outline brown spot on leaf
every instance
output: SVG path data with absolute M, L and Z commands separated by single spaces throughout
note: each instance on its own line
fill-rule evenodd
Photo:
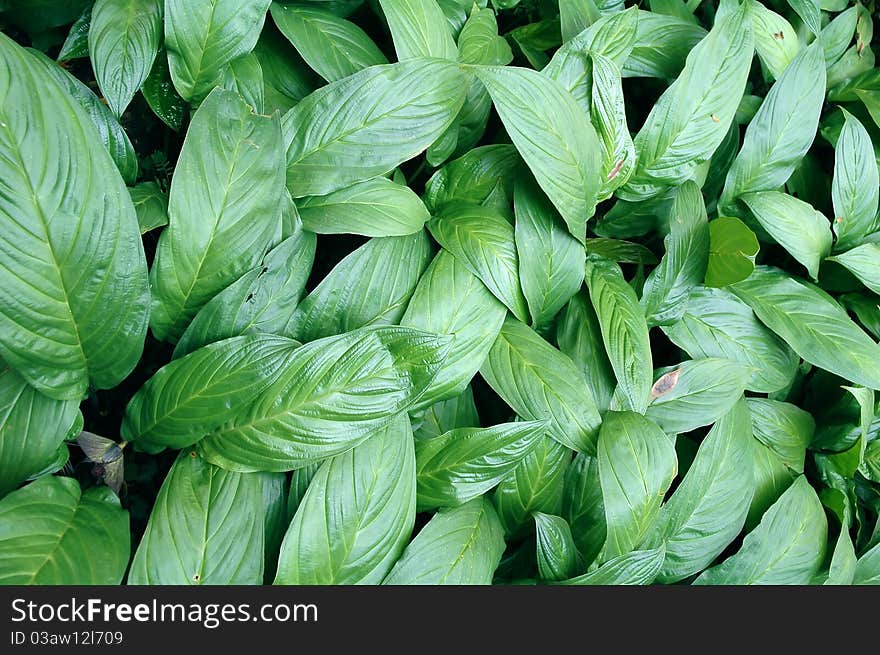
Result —
M 712 122 L 718 123 L 720 119 L 719 118 L 715 113 L 711 114 L 711 119 L 714 121 Z
M 613 169 L 609 172 L 606 179 L 609 180 L 615 177 L 620 171 L 625 163 L 625 159 L 620 159 L 616 164 Z
M 778 40 L 784 40 L 784 33 L 781 29 L 780 31 L 773 33 L 773 37 Z
M 678 368 L 663 375 L 652 386 L 650 395 L 652 399 L 659 397 L 671 391 L 677 384 L 682 369 Z
M 197 455 L 196 451 L 191 451 L 190 453 L 190 457 L 193 458 L 195 458 Z

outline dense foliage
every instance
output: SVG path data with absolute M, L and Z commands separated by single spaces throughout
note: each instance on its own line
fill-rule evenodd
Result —
M 872 49 L 874 0 L 651 0 L 627 7 L 621 0 L 86 0 L 0 0 L 0 584 L 491 584 L 827 584 L 880 583 L 880 191 L 880 78 Z

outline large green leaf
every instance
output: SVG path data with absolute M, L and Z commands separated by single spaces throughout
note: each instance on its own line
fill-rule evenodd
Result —
M 575 543 L 585 563 L 591 563 L 601 551 L 606 539 L 606 527 L 601 485 L 597 458 L 578 453 L 566 471 L 562 509 L 562 515 L 568 522 L 571 527 Z
M 858 560 L 854 574 L 852 583 L 859 585 L 876 585 L 880 584 L 880 542 L 866 553 L 861 556 Z
M 750 366 L 742 363 L 720 358 L 707 358 L 686 361 L 659 377 L 651 390 L 651 402 L 645 415 L 657 423 L 668 433 L 683 433 L 711 424 L 728 412 L 742 395 L 751 374 Z
M 498 34 L 498 26 L 495 12 L 490 9 L 473 10 L 462 28 L 458 38 L 458 60 L 464 63 L 481 65 L 507 65 L 513 58 L 513 54 L 507 40 Z
M 419 407 L 456 396 L 462 392 L 482 365 L 500 330 L 506 314 L 506 308 L 467 267 L 447 251 L 441 249 L 422 276 L 400 321 L 401 325 L 451 337 L 452 341 L 447 359 L 423 397 L 418 403 Z
M 369 325 L 396 324 L 401 318 L 423 272 L 430 262 L 431 245 L 426 233 L 421 231 L 415 234 L 399 237 L 374 238 L 344 258 L 299 305 L 284 329 L 284 333 L 304 342 L 346 332 Z
M 279 229 L 283 188 L 283 159 L 279 118 L 258 115 L 234 92 L 217 88 L 203 103 L 195 115 L 186 137 L 172 182 L 169 201 L 169 225 L 160 236 L 151 272 L 153 302 L 150 324 L 156 338 L 176 342 L 195 315 L 211 298 L 259 262 Z
M 649 550 L 637 550 L 618 556 L 607 561 L 597 568 L 583 575 L 560 582 L 565 585 L 648 585 L 654 581 L 664 562 L 664 548 Z
M 288 363 L 265 389 L 242 411 L 217 413 L 198 448 L 208 460 L 234 470 L 290 470 L 347 451 L 393 420 L 398 413 L 407 409 L 425 392 L 448 354 L 450 342 L 448 337 L 429 334 L 409 328 L 380 327 L 352 331 L 340 336 L 317 340 L 295 350 Z M 216 416 L 225 416 L 225 422 L 217 424 Z
M 411 412 L 415 439 L 426 439 L 439 436 L 453 429 L 472 426 L 480 422 L 475 403 L 471 385 L 466 385 L 461 393 L 451 398 L 433 403 L 423 410 Z
M 753 41 L 751 27 L 744 4 L 741 9 L 720 19 L 706 37 L 689 52 L 684 70 L 657 102 L 635 139 L 635 145 L 638 158 L 636 168 L 627 185 L 618 190 L 618 196 L 626 200 L 639 200 L 654 197 L 667 188 L 693 176 L 698 166 L 710 159 L 728 131 L 744 89 L 753 52 Z
M 516 183 L 514 194 L 515 220 L 515 240 L 519 266 L 519 280 L 527 302 L 533 325 L 540 330 L 550 324 L 558 312 L 578 290 L 583 283 L 585 254 L 582 245 L 569 234 L 551 203 L 531 179 Z
M 428 224 L 433 237 L 471 272 L 478 277 L 494 295 L 506 305 L 517 318 L 524 322 L 529 314 L 519 279 L 519 259 L 516 247 L 514 227 L 500 214 L 493 210 L 479 205 L 462 202 L 446 203 Z
M 0 362 L 0 498 L 31 476 L 42 471 L 55 460 L 60 447 L 66 452 L 64 440 L 77 415 L 77 405 L 76 401 L 51 399 L 30 386 L 20 375 Z
M 592 122 L 597 131 L 603 154 L 602 179 L 597 199 L 605 200 L 619 187 L 628 181 L 634 170 L 636 162 L 636 154 L 634 144 L 627 123 L 620 69 L 612 59 L 594 52 L 591 56 L 592 68 L 592 86 L 590 107 Z
M 284 142 L 287 149 L 287 186 L 293 196 L 322 195 L 387 172 L 422 152 L 441 135 L 452 122 L 464 102 L 468 88 L 464 74 L 455 63 L 435 59 L 419 58 L 395 64 L 372 66 L 321 88 L 305 98 L 284 116 Z
M 488 66 L 475 68 L 474 72 L 487 88 L 497 111 L 511 139 L 540 186 L 560 213 L 571 234 L 582 243 L 586 237 L 586 221 L 594 213 L 600 182 L 602 148 L 595 130 L 574 98 L 558 83 L 535 71 L 522 68 Z
M 415 517 L 415 464 L 412 435 L 406 415 L 402 415 L 358 446 L 325 462 L 311 481 L 284 538 L 274 584 L 377 584 L 385 577 L 409 540 Z
M 108 487 L 93 487 L 83 493 L 75 479 L 59 477 L 44 477 L 0 499 L 0 585 L 118 585 L 123 578 L 130 554 L 129 517 L 116 496 Z
M 752 585 L 809 584 L 823 562 L 826 547 L 827 531 L 827 522 L 820 500 L 805 477 L 800 476 L 767 512 L 757 527 L 745 537 L 741 548 L 733 555 L 720 564 L 705 571 L 693 583 L 700 585 Z
M 206 462 L 193 451 L 182 451 L 164 481 L 152 510 L 147 527 L 134 556 L 128 576 L 128 584 L 143 585 L 203 585 L 262 584 L 264 564 L 264 507 L 260 475 L 227 471 Z
M 792 278 L 780 270 L 769 267 L 759 267 L 748 279 L 732 286 L 731 290 L 752 308 L 759 320 L 781 337 L 804 360 L 846 379 L 873 389 L 880 389 L 880 372 L 873 362 L 880 361 L 880 346 L 875 342 L 851 320 L 844 309 L 830 296 L 816 287 Z
M 764 393 L 772 393 L 788 386 L 796 374 L 799 359 L 787 345 L 757 320 L 751 308 L 728 290 L 702 287 L 692 292 L 684 308 L 684 313 L 678 322 L 662 329 L 669 339 L 693 358 L 724 358 L 744 364 L 751 368 L 751 374 L 746 386 L 747 390 Z
M 707 287 L 724 287 L 747 278 L 754 271 L 756 257 L 760 249 L 760 245 L 754 232 L 737 217 L 721 216 L 709 222 L 710 249 L 705 281 Z
M 433 508 L 459 505 L 485 493 L 494 487 L 536 447 L 546 431 L 547 421 L 526 421 L 500 424 L 485 428 L 458 428 L 434 438 L 420 439 L 416 445 L 417 500 L 419 511 Z
M 501 482 L 496 489 L 494 495 L 495 506 L 497 510 L 506 534 L 520 537 L 531 526 L 533 514 L 538 511 L 550 514 L 560 514 L 562 508 L 563 492 L 566 472 L 571 461 L 572 451 L 553 439 L 545 436 Z
M 838 262 L 845 267 L 859 279 L 865 286 L 876 294 L 880 294 L 880 243 L 866 243 L 828 259 Z
M 271 15 L 278 28 L 293 45 L 311 68 L 329 82 L 337 81 L 370 66 L 388 63 L 386 57 L 365 32 L 355 24 L 324 10 L 305 6 L 272 3 Z
M 491 387 L 522 417 L 531 420 L 552 420 L 547 433 L 562 444 L 579 451 L 594 455 L 598 428 L 601 421 L 591 390 L 583 383 L 583 377 L 571 359 L 550 345 L 528 327 L 515 319 L 508 316 L 480 371 Z
M 782 16 L 754 0 L 749 0 L 749 11 L 752 24 L 756 52 L 759 58 L 774 79 L 778 79 L 801 49 L 797 34 L 791 24 Z
M 648 406 L 652 379 L 652 356 L 644 308 L 640 306 L 634 291 L 624 278 L 618 265 L 611 261 L 591 254 L 587 259 L 586 270 L 586 285 L 589 291 L 591 303 L 597 315 L 606 352 L 617 379 L 626 408 L 642 414 Z
M 163 0 L 97 0 L 92 9 L 90 27 L 88 33 L 89 53 L 98 85 L 114 114 L 120 116 L 148 76 L 160 46 L 162 36 Z
M 146 265 L 134 208 L 118 172 L 87 115 L 41 65 L 4 34 L 0 39 L 0 204 L 0 357 L 39 390 L 54 398 L 80 400 L 89 388 L 115 387 L 133 369 L 142 352 L 149 306 Z
M 512 199 L 514 174 L 521 165 L 521 160 L 514 146 L 507 144 L 495 144 L 475 148 L 466 154 L 444 166 L 433 175 L 426 184 L 424 199 L 426 205 L 430 211 L 437 212 L 444 203 L 457 200 L 478 204 L 486 204 L 488 197 L 499 190 L 508 199 Z
M 264 257 L 259 266 L 249 271 L 235 282 L 212 298 L 198 313 L 188 327 L 175 347 L 174 357 L 180 357 L 211 343 L 235 336 L 257 332 L 266 333 L 277 333 L 283 328 L 297 304 L 304 289 L 314 259 L 316 243 L 315 236 L 309 232 L 301 231 L 284 240 Z
M 434 0 L 378 0 L 391 32 L 397 57 L 401 61 L 417 57 L 434 57 L 443 59 L 456 60 L 458 52 L 451 30 L 438 3 Z
M 429 214 L 421 201 L 412 190 L 383 177 L 376 177 L 336 191 L 324 196 L 315 196 L 304 198 L 297 203 L 304 228 L 319 234 L 349 233 L 370 236 L 400 236 L 418 232 L 429 218 Z
M 844 110 L 845 121 L 835 147 L 834 173 L 831 192 L 835 215 L 834 228 L 837 239 L 835 246 L 836 250 L 844 250 L 858 244 L 874 227 L 880 199 L 880 176 L 871 138 L 864 126 L 853 116 Z
M 799 54 L 785 70 L 773 86 L 746 130 L 743 146 L 728 172 L 720 203 L 725 207 L 735 198 L 747 193 L 774 190 L 787 181 L 812 143 L 815 136 L 825 94 L 825 67 L 823 53 L 819 44 L 815 43 Z
M 32 49 L 28 51 L 34 58 L 45 66 L 47 72 L 51 74 L 61 87 L 65 89 L 82 107 L 97 130 L 101 141 L 107 149 L 126 184 L 134 184 L 138 175 L 138 163 L 137 154 L 126 132 L 106 104 L 104 104 L 92 90 L 73 75 L 39 51 Z
M 664 583 L 676 582 L 702 570 L 714 560 L 738 535 L 745 522 L 754 489 L 750 468 L 752 448 L 750 416 L 745 400 L 741 398 L 729 412 L 718 420 L 700 445 L 695 458 L 683 480 L 661 510 L 656 532 L 650 540 L 666 547 L 666 556 L 657 581 Z
M 505 547 L 501 525 L 491 504 L 482 496 L 453 509 L 442 510 L 435 515 L 407 547 L 383 583 L 393 585 L 422 585 L 455 584 L 485 585 L 490 584 Z
M 537 547 L 537 561 L 540 578 L 549 581 L 560 581 L 574 576 L 581 567 L 580 556 L 574 542 L 570 527 L 564 518 L 539 512 L 534 515 L 536 527 Z
M 139 448 L 154 452 L 166 448 L 185 448 L 194 444 L 210 431 L 223 425 L 228 418 L 246 410 L 255 399 L 282 373 L 299 344 L 292 340 L 268 334 L 255 334 L 235 337 L 207 345 L 160 368 L 135 395 L 129 403 L 122 423 L 121 434 L 126 440 L 135 441 Z
M 639 414 L 628 412 L 607 412 L 599 434 L 597 459 L 605 513 L 607 537 L 601 557 L 604 562 L 632 551 L 642 544 L 651 532 L 659 516 L 662 500 L 677 472 L 677 458 L 673 442 L 657 425 Z
M 165 40 L 171 77 L 177 91 L 185 100 L 196 103 L 202 100 L 221 79 L 227 63 L 253 50 L 261 31 L 271 0 L 165 0 Z
M 639 9 L 637 30 L 631 53 L 624 62 L 623 73 L 625 77 L 654 77 L 664 79 L 672 79 L 680 73 L 685 63 L 685 59 L 695 46 L 706 36 L 706 32 L 701 26 L 677 17 L 647 11 Z
M 649 325 L 669 325 L 682 317 L 692 291 L 704 281 L 709 255 L 709 231 L 706 210 L 699 188 L 693 181 L 687 181 L 677 191 L 669 217 L 669 232 L 664 241 L 665 253 L 659 264 L 647 278 L 641 300 Z

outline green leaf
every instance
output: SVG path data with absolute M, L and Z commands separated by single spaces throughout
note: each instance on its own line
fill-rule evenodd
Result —
M 453 398 L 463 392 L 485 360 L 500 330 L 507 312 L 503 304 L 495 298 L 482 282 L 448 251 L 441 250 L 423 274 L 400 321 L 401 325 L 452 337 L 448 358 L 416 407 L 420 407 L 445 399 Z
M 302 293 L 313 262 L 315 250 L 315 238 L 313 234 L 301 231 L 283 241 L 266 255 L 260 265 L 244 275 L 209 301 L 199 312 L 187 328 L 174 350 L 175 359 L 188 354 L 208 344 L 239 335 L 254 333 L 277 333 L 281 331 L 295 307 Z
M 458 60 L 463 63 L 478 65 L 507 65 L 513 60 L 513 54 L 507 41 L 498 34 L 498 27 L 495 13 L 490 9 L 480 9 L 471 13 L 461 30 L 458 40 Z
M 119 585 L 124 575 L 130 552 L 129 521 L 128 512 L 122 509 L 116 496 L 108 487 L 94 487 L 82 493 L 76 480 L 60 477 L 44 477 L 0 499 L 0 585 Z
M 592 562 L 599 554 L 606 540 L 606 526 L 603 500 L 597 459 L 583 454 L 578 454 L 565 472 L 564 492 L 561 515 L 566 519 L 572 530 L 573 539 L 584 562 Z
M 628 183 L 618 190 L 618 197 L 627 200 L 641 200 L 657 196 L 670 186 L 692 177 L 700 165 L 709 160 L 722 141 L 733 119 L 744 90 L 753 51 L 752 31 L 745 7 L 719 20 L 706 37 L 691 50 L 683 72 L 659 99 L 635 139 L 635 146 L 638 157 L 636 168 Z
M 0 248 L 0 357 L 40 391 L 59 400 L 81 400 L 89 387 L 105 389 L 117 385 L 133 369 L 142 352 L 149 304 L 146 265 L 133 206 L 124 184 L 86 113 L 39 62 L 6 36 L 0 34 L 0 53 L 7 73 L 0 77 Z M 47 162 L 53 162 L 51 175 L 46 170 Z
M 281 473 L 258 473 L 264 510 L 264 571 L 263 584 L 271 583 L 271 577 L 277 567 L 277 563 L 280 547 L 286 530 L 290 520 L 287 514 L 288 492 L 286 475 Z
M 536 524 L 537 546 L 537 560 L 538 568 L 541 579 L 552 582 L 564 580 L 575 575 L 580 568 L 580 557 L 574 543 L 571 530 L 565 519 L 558 516 L 538 512 L 533 515 Z
M 526 456 L 501 482 L 496 489 L 494 495 L 495 505 L 506 535 L 519 538 L 528 529 L 533 528 L 532 517 L 535 512 L 557 514 L 561 513 L 566 472 L 571 461 L 572 451 L 549 437 L 543 437 L 536 446 Z
M 224 72 L 221 87 L 236 92 L 252 109 L 256 114 L 265 114 L 264 103 L 265 105 L 264 94 L 265 87 L 261 65 L 256 55 L 251 52 L 235 59 L 228 64 Z
M 397 56 L 399 61 L 419 57 L 434 57 L 442 59 L 456 60 L 458 51 L 449 26 L 441 9 L 435 0 L 378 0 L 392 35 Z
M 650 249 L 638 243 L 610 238 L 587 238 L 585 246 L 587 254 L 596 254 L 618 263 L 641 264 L 658 264 L 658 259 Z
M 548 434 L 565 446 L 594 455 L 598 429 L 601 421 L 592 392 L 583 383 L 583 377 L 571 359 L 551 346 L 523 323 L 508 316 L 480 371 L 481 374 L 497 394 L 522 417 L 529 420 L 551 419 Z
M 487 492 L 494 487 L 535 448 L 546 431 L 547 421 L 524 422 L 505 423 L 485 428 L 458 428 L 433 438 L 419 440 L 416 444 L 417 499 L 419 511 L 441 507 L 460 505 Z
M 742 147 L 728 172 L 720 203 L 726 208 L 733 199 L 752 192 L 774 190 L 785 183 L 794 171 L 814 140 L 825 95 L 825 69 L 823 52 L 817 43 L 802 51 L 784 71 L 769 92 L 746 130 Z
M 880 244 L 874 243 L 866 243 L 832 257 L 827 258 L 842 265 L 857 277 L 865 286 L 876 294 L 880 294 Z
M 749 10 L 754 36 L 756 53 L 764 66 L 769 72 L 773 79 L 777 80 L 802 49 L 796 32 L 790 23 L 782 16 L 756 1 L 749 1 Z
M 624 402 L 624 408 L 643 413 L 647 407 L 650 395 L 652 372 L 652 357 L 644 310 L 640 305 L 634 291 L 625 280 L 618 265 L 603 258 L 592 255 L 586 259 L 586 282 L 592 305 L 596 312 L 608 358 L 615 373 Z
M 408 328 L 380 327 L 349 332 L 341 336 L 317 340 L 295 350 L 283 369 L 273 376 L 272 382 L 243 411 L 217 412 L 198 447 L 208 460 L 233 470 L 291 470 L 319 460 L 346 452 L 392 421 L 397 414 L 410 408 L 429 386 L 449 352 L 449 339 Z
M 694 583 L 700 585 L 809 584 L 821 565 L 825 554 L 827 534 L 827 523 L 821 503 L 805 477 L 800 476 L 766 513 L 758 526 L 746 536 L 739 551 L 720 564 L 703 572 Z
M 276 26 L 293 45 L 309 66 L 328 82 L 335 82 L 370 66 L 388 63 L 386 57 L 365 32 L 355 24 L 324 10 L 302 6 L 271 3 L 271 14 Z
M 164 481 L 152 510 L 146 529 L 132 561 L 127 581 L 129 585 L 205 585 L 262 584 L 264 564 L 264 507 L 260 474 L 245 474 L 228 471 L 207 463 L 192 451 L 182 451 Z
M 707 358 L 723 358 L 744 364 L 752 370 L 746 385 L 747 390 L 763 393 L 771 393 L 786 388 L 794 378 L 800 360 L 790 348 L 757 320 L 751 308 L 727 290 L 702 287 L 692 291 L 684 308 L 684 313 L 678 322 L 662 329 L 670 340 L 694 359 Z
M 877 544 L 861 557 L 857 563 L 852 583 L 858 585 L 875 585 L 880 584 L 880 544 Z
M 645 415 L 671 434 L 688 432 L 702 426 L 710 425 L 728 412 L 742 395 L 751 374 L 751 367 L 742 363 L 716 357 L 687 361 L 658 378 L 651 391 L 652 400 Z
M 321 88 L 305 98 L 283 117 L 284 140 L 287 150 L 287 186 L 293 196 L 323 195 L 360 181 L 384 174 L 422 152 L 449 127 L 462 105 L 468 88 L 464 74 L 456 64 L 434 59 L 419 58 L 399 63 L 370 67 Z
M 460 394 L 448 399 L 431 404 L 423 411 L 411 412 L 415 439 L 427 439 L 439 436 L 453 429 L 471 426 L 480 422 L 475 403 L 471 385 L 466 385 Z
M 397 184 L 384 177 L 376 177 L 333 192 L 327 195 L 304 198 L 297 203 L 304 228 L 319 234 L 332 234 L 349 233 L 375 237 L 408 235 L 419 231 L 429 218 L 428 211 L 415 193 L 405 186 Z
M 317 584 L 378 584 L 387 574 L 407 543 L 413 528 L 415 516 L 415 461 L 411 428 L 404 414 L 358 446 L 325 462 L 311 481 L 284 538 L 274 584 L 312 585 Z
M 475 74 L 487 88 L 497 111 L 511 139 L 540 186 L 563 217 L 570 233 L 582 243 L 586 236 L 586 221 L 594 213 L 600 181 L 596 172 L 601 168 L 601 146 L 595 130 L 571 95 L 560 85 L 537 72 L 523 68 L 486 66 L 473 69 Z
M 297 510 L 312 480 L 321 466 L 320 461 L 295 470 L 291 472 L 291 476 L 289 492 L 287 502 L 287 525 L 291 521 Z
M 754 269 L 756 257 L 761 247 L 756 236 L 748 226 L 736 217 L 721 216 L 709 222 L 710 249 L 705 282 L 707 287 L 723 287 L 736 283 L 749 277 Z
M 129 193 L 134 206 L 141 234 L 163 227 L 168 224 L 168 216 L 167 212 L 168 198 L 156 182 L 143 182 L 129 189 Z
M 821 28 L 821 21 L 820 0 L 788 0 L 789 5 L 801 19 L 809 30 L 815 35 L 819 35 Z
M 170 73 L 175 88 L 183 99 L 196 103 L 202 100 L 221 79 L 226 65 L 233 60 L 253 50 L 262 29 L 271 0 L 209 0 L 198 2 L 183 0 L 165 0 L 165 45 L 167 50 Z
M 484 498 L 480 497 L 453 509 L 442 510 L 435 514 L 407 547 L 383 583 L 391 585 L 486 585 L 491 583 L 493 574 L 499 563 L 505 547 L 501 525 L 491 504 Z
M 579 289 L 583 282 L 585 253 L 582 245 L 568 233 L 563 222 L 550 202 L 533 181 L 529 179 L 517 183 L 514 190 L 515 224 L 515 240 L 519 266 L 519 278 L 534 326 L 540 330 L 550 324 L 557 313 Z
M 601 557 L 604 562 L 637 549 L 651 532 L 659 516 L 662 499 L 677 472 L 677 461 L 674 444 L 655 423 L 636 413 L 627 411 L 606 413 L 599 435 L 597 459 L 605 513 L 607 537 Z
M 464 155 L 441 168 L 427 182 L 423 201 L 431 212 L 438 212 L 444 203 L 457 200 L 478 204 L 484 204 L 492 193 L 498 189 L 510 200 L 513 195 L 513 176 L 521 164 L 521 160 L 514 146 L 507 144 L 496 144 L 475 148 Z
M 639 10 L 638 15 L 638 26 L 631 54 L 626 60 L 623 66 L 624 77 L 652 77 L 664 79 L 672 79 L 680 73 L 685 63 L 685 59 L 692 50 L 706 35 L 706 31 L 698 25 L 675 17 Z
M 848 317 L 845 310 L 830 296 L 816 287 L 792 278 L 780 270 L 769 267 L 759 267 L 748 279 L 731 287 L 732 291 L 752 308 L 759 320 L 781 337 L 798 355 L 808 362 L 848 380 L 872 389 L 880 389 L 880 371 L 872 364 L 880 359 L 880 347 Z
M 663 565 L 665 552 L 663 548 L 649 550 L 636 550 L 610 559 L 594 570 L 583 575 L 560 582 L 565 585 L 647 585 L 652 583 Z
M 160 236 L 151 273 L 153 303 L 150 321 L 152 331 L 158 339 L 176 342 L 195 315 L 211 298 L 259 262 L 279 229 L 283 182 L 283 169 L 279 118 L 255 115 L 236 93 L 218 88 L 201 104 L 187 133 L 172 182 L 169 200 L 169 226 Z
M 598 199 L 603 200 L 611 196 L 614 190 L 626 183 L 634 171 L 636 160 L 635 148 L 627 124 L 620 70 L 612 60 L 601 55 L 591 54 L 592 72 L 591 120 L 597 131 L 603 154 L 602 176 Z
M 525 321 L 528 315 L 525 298 L 520 286 L 519 275 L 519 259 L 516 248 L 514 228 L 503 216 L 488 208 L 464 202 L 446 203 L 427 225 L 434 239 L 461 262 L 468 270 L 479 278 L 495 296 L 505 304 L 518 319 Z
M 92 6 L 88 4 L 71 26 L 67 36 L 58 54 L 56 60 L 60 62 L 89 56 L 88 47 L 88 35 L 91 22 Z
M 344 258 L 299 305 L 282 332 L 304 342 L 343 333 L 369 325 L 396 324 L 401 318 L 423 272 L 430 262 L 431 245 L 425 231 L 420 231 L 415 234 L 401 237 L 374 238 Z
M 60 447 L 67 450 L 63 445 L 65 437 L 77 414 L 77 403 L 73 401 L 54 400 L 42 394 L 32 387 L 16 372 L 0 363 L 0 498 L 53 462 Z
M 858 564 L 855 551 L 847 526 L 842 526 L 836 542 L 829 568 L 827 579 L 822 583 L 826 585 L 852 585 Z
M 127 406 L 121 429 L 122 438 L 137 444 L 140 449 L 157 452 L 167 447 L 180 449 L 191 446 L 210 431 L 223 425 L 228 418 L 246 410 L 289 364 L 292 354 L 300 346 L 296 341 L 268 334 L 256 334 L 235 337 L 207 345 L 161 367 L 134 396 Z
M 859 16 L 858 8 L 853 6 L 838 15 L 823 28 L 818 38 L 822 45 L 827 68 L 835 63 L 843 56 L 851 42 L 857 26 Z
M 182 129 L 185 118 L 188 114 L 188 104 L 178 93 L 173 84 L 171 77 L 167 53 L 164 48 L 159 51 L 151 70 L 141 87 L 142 94 L 155 115 L 169 127 L 178 132 Z
M 752 454 L 752 442 L 749 410 L 744 399 L 740 399 L 725 416 L 721 416 L 700 445 L 695 458 L 683 480 L 661 510 L 656 532 L 651 540 L 665 545 L 666 557 L 657 579 L 662 583 L 676 582 L 702 570 L 714 560 L 737 536 L 745 523 L 754 489 L 749 467 Z
M 98 85 L 107 100 L 110 108 L 117 117 L 121 115 L 148 76 L 160 46 L 162 36 L 163 0 L 97 0 L 92 10 L 90 27 L 88 33 L 89 53 Z
M 874 227 L 880 201 L 880 176 L 871 138 L 861 122 L 843 109 L 845 121 L 835 148 L 834 172 L 831 191 L 835 217 L 833 224 L 837 240 L 834 249 L 844 250 L 859 244 Z
M 603 414 L 609 407 L 616 385 L 614 372 L 605 350 L 600 327 L 595 311 L 584 295 L 579 293 L 570 300 L 557 323 L 556 339 L 561 351 L 572 359 L 582 370 L 587 380 L 587 385 L 593 392 L 599 412 Z
M 701 284 L 706 275 L 709 253 L 709 231 L 705 206 L 698 186 L 691 181 L 683 184 L 676 193 L 669 219 L 669 232 L 664 241 L 665 253 L 660 263 L 647 278 L 641 300 L 649 326 L 669 325 L 682 318 L 692 291 Z
M 774 191 L 763 191 L 743 195 L 742 200 L 748 207 L 759 224 L 774 240 L 785 248 L 795 259 L 803 265 L 814 280 L 818 278 L 819 268 L 822 259 L 830 253 L 832 238 L 830 224 L 827 218 L 807 203 L 786 194 Z
M 268 28 L 263 30 L 253 52 L 259 61 L 263 72 L 265 108 L 267 112 L 279 111 L 285 113 L 320 85 L 320 78 L 312 72 L 292 46 L 278 30 Z
M 83 108 L 96 129 L 103 144 L 108 151 L 126 184 L 133 184 L 138 176 L 138 162 L 137 155 L 129 138 L 117 119 L 103 102 L 88 87 L 67 71 L 37 50 L 28 50 L 35 60 L 44 65 L 46 70 L 55 80 Z

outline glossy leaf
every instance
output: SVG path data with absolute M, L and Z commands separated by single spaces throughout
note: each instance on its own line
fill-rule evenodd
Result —
M 397 56 L 399 61 L 419 57 L 432 57 L 453 60 L 457 58 L 458 51 L 449 26 L 436 0 L 378 0 L 392 35 Z
M 311 481 L 284 538 L 274 584 L 377 584 L 384 578 L 406 545 L 413 527 L 415 516 L 415 463 L 411 430 L 405 417 L 400 417 L 358 446 L 325 462 Z
M 564 518 L 539 512 L 534 515 L 536 525 L 537 545 L 537 560 L 540 577 L 544 580 L 551 581 L 559 581 L 572 577 L 580 567 L 579 555 L 574 543 L 570 527 Z
M 602 549 L 607 535 L 602 490 L 599 476 L 598 459 L 579 453 L 565 472 L 564 492 L 561 515 L 565 518 L 571 527 L 575 544 L 584 562 L 593 562 Z
M 755 266 L 755 259 L 760 249 L 760 245 L 756 236 L 739 218 L 722 216 L 710 221 L 709 226 L 710 248 L 705 281 L 707 287 L 724 287 L 748 278 Z
M 880 294 L 880 244 L 874 243 L 866 243 L 845 252 L 829 258 L 829 260 L 835 261 L 844 266 L 860 280 L 865 286 L 876 294 Z
M 194 452 L 185 450 L 180 453 L 162 485 L 145 531 L 133 559 L 127 580 L 129 585 L 204 585 L 261 584 L 263 579 L 264 535 L 264 505 L 259 475 L 231 472 L 207 463 Z
M 648 585 L 654 581 L 663 564 L 665 552 L 663 548 L 649 550 L 635 550 L 617 557 L 610 559 L 594 570 L 583 575 L 560 582 L 561 585 Z
M 845 121 L 835 148 L 834 173 L 831 190 L 835 216 L 833 224 L 837 240 L 835 246 L 836 250 L 844 250 L 858 244 L 874 227 L 880 199 L 880 174 L 871 139 L 863 125 L 853 116 L 844 110 Z
M 87 114 L 35 59 L 6 36 L 0 34 L 0 54 L 6 72 L 0 76 L 0 248 L 0 357 L 40 391 L 56 399 L 80 400 L 89 388 L 112 388 L 128 375 L 142 354 L 149 300 L 145 261 L 134 210 L 128 193 Z M 52 161 L 51 175 L 44 169 Z
M 598 428 L 601 421 L 591 390 L 581 382 L 583 378 L 572 360 L 551 346 L 525 325 L 508 316 L 480 371 L 489 384 L 520 416 L 529 420 L 551 419 L 548 434 L 562 444 L 581 452 L 594 454 Z
M 93 487 L 83 493 L 75 479 L 60 477 L 45 477 L 5 496 L 0 502 L 0 585 L 118 585 L 123 578 L 129 557 L 130 545 L 128 512 L 123 510 L 116 495 L 107 487 Z

